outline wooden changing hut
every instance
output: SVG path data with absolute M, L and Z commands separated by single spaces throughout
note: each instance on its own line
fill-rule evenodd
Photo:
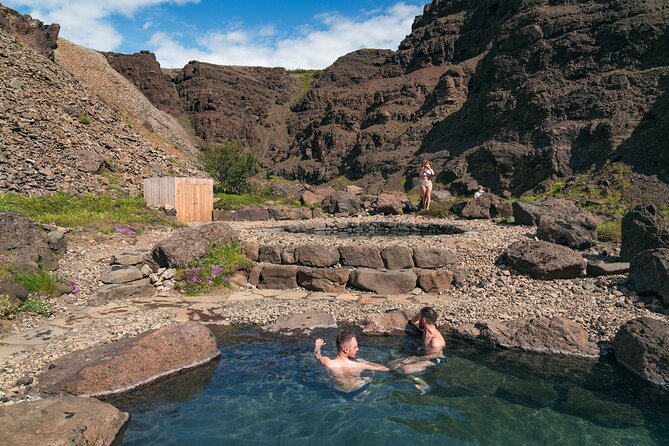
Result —
M 152 208 L 171 207 L 176 211 L 177 222 L 193 222 L 212 221 L 213 201 L 213 179 L 177 177 L 154 177 L 143 180 L 143 193 L 147 206 Z

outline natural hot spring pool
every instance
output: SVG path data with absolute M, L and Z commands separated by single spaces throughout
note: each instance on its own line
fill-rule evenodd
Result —
M 131 395 L 110 400 L 114 405 L 133 414 L 124 437 L 123 445 L 385 445 L 433 444 L 447 445 L 669 445 L 669 400 L 612 362 L 587 363 L 556 360 L 543 356 L 514 354 L 489 351 L 454 341 L 449 342 L 446 364 L 435 367 L 422 377 L 433 389 L 422 396 L 409 378 L 377 372 L 364 401 L 338 395 L 329 385 L 328 377 L 312 356 L 313 340 L 285 340 L 269 337 L 251 328 L 216 328 L 222 354 L 220 363 L 179 376 Z M 408 339 L 360 337 L 361 358 L 380 362 L 415 353 Z M 326 339 L 325 353 L 331 356 L 334 348 L 332 339 Z

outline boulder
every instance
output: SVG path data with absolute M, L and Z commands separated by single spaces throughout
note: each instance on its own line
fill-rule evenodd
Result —
M 268 209 L 270 217 L 275 220 L 295 220 L 312 219 L 312 210 L 308 208 L 293 207 L 285 206 L 273 206 Z
M 555 279 L 568 279 L 577 277 L 583 273 L 586 263 L 580 254 L 567 247 L 544 241 L 528 240 L 517 241 L 509 246 L 503 255 L 507 264 L 517 271 L 536 279 L 548 280 Z
M 339 251 L 341 258 L 341 264 L 345 266 L 374 268 L 380 269 L 385 267 L 379 251 L 375 246 L 369 245 L 360 245 L 358 246 L 340 246 Z
M 100 396 L 124 393 L 153 381 L 209 362 L 220 355 L 214 335 L 206 326 L 193 322 L 148 331 L 132 338 L 124 338 L 108 344 L 100 345 L 70 353 L 54 361 L 38 378 L 37 392 L 48 395 L 65 394 L 80 396 Z
M 144 276 L 142 272 L 134 265 L 113 265 L 102 273 L 100 280 L 105 284 L 121 284 L 142 279 Z
M 268 209 L 261 207 L 251 207 L 237 210 L 233 216 L 234 221 L 266 221 L 270 219 L 270 215 Z
M 453 199 L 453 198 L 450 192 L 446 190 L 439 190 L 437 191 L 432 191 L 431 200 L 432 203 L 450 203 Z
M 445 249 L 425 247 L 418 247 L 413 249 L 413 254 L 414 264 L 417 268 L 432 269 L 441 268 L 457 262 L 457 256 L 452 252 Z
M 349 215 L 358 213 L 362 208 L 362 201 L 355 195 L 348 192 L 340 191 L 336 191 L 330 195 L 327 204 L 327 210 L 332 214 L 347 214 Z
M 390 294 L 392 295 L 410 293 L 416 286 L 417 276 L 411 271 L 406 270 L 398 271 L 382 271 L 371 269 L 364 269 L 351 270 L 349 281 L 349 285 L 356 288 L 381 294 Z
M 333 316 L 327 313 L 321 312 L 307 313 L 278 316 L 277 321 L 261 328 L 266 331 L 279 334 L 288 335 L 310 335 L 314 330 L 321 329 L 336 329 L 337 325 Z
M 132 297 L 142 297 L 151 296 L 155 293 L 155 289 L 151 283 L 150 279 L 148 278 L 122 284 L 106 284 L 97 289 L 97 294 L 98 298 L 104 301 L 129 298 Z
M 258 262 L 267 263 L 282 264 L 282 259 L 281 255 L 283 250 L 283 246 L 277 245 L 264 245 L 260 246 L 258 254 Z
M 282 250 L 281 255 L 281 263 L 284 264 L 292 264 L 296 263 L 295 247 L 293 246 L 287 246 Z
M 620 327 L 614 338 L 613 345 L 616 358 L 619 363 L 646 380 L 669 390 L 669 322 L 647 317 L 642 317 L 629 321 Z
M 404 203 L 408 200 L 406 194 L 402 193 L 380 193 L 377 198 L 376 203 L 376 212 L 388 215 L 403 215 Z
M 424 291 L 428 293 L 439 293 L 447 290 L 451 288 L 453 284 L 453 273 L 447 270 L 436 270 L 414 269 L 414 271 L 417 275 L 418 280 L 417 281 L 418 286 Z
M 593 216 L 585 213 L 580 212 L 561 215 L 544 214 L 540 216 L 537 225 L 537 238 L 546 241 L 581 250 L 595 245 L 597 238 L 597 223 Z
M 641 295 L 658 295 L 663 301 L 665 306 L 669 307 L 669 248 L 663 248 L 644 251 L 634 257 L 630 264 L 629 275 L 629 280 L 632 290 Z
M 44 231 L 27 217 L 17 212 L 0 212 L 0 262 L 24 265 L 34 268 L 40 267 L 47 270 L 54 270 L 58 268 L 58 263 L 49 245 Z
M 138 265 L 143 263 L 146 259 L 149 253 L 149 250 L 140 249 L 142 250 L 136 250 L 128 251 L 118 254 L 112 256 L 110 264 L 123 265 Z
M 512 210 L 515 223 L 523 225 L 532 226 L 536 225 L 542 215 L 565 215 L 581 212 L 574 202 L 564 199 L 550 199 L 542 202 L 517 201 L 513 203 Z
M 355 185 L 349 185 L 345 187 L 347 193 L 350 193 L 354 195 L 362 195 L 364 191 L 363 188 L 360 187 Z
M 297 273 L 300 268 L 293 265 L 277 265 L 265 264 L 260 272 L 258 285 L 260 288 L 271 289 L 292 289 L 298 287 L 297 280 Z
M 456 328 L 454 335 L 494 347 L 499 347 L 507 349 L 517 349 L 539 353 L 558 354 L 591 358 L 599 358 L 599 348 L 596 343 L 589 341 L 589 334 L 585 329 L 575 322 L 562 317 L 552 318 L 541 317 L 529 320 L 497 321 L 487 321 L 474 324 L 464 324 Z
M 361 325 L 362 333 L 366 335 L 389 336 L 403 336 L 408 322 L 412 316 L 407 311 L 394 309 L 378 315 L 370 315 Z
M 212 212 L 212 220 L 215 221 L 233 221 L 234 219 L 234 212 L 230 210 L 220 209 L 214 209 Z
M 512 205 L 506 200 L 493 194 L 485 193 L 478 198 L 475 198 L 469 201 L 463 206 L 457 206 L 453 208 L 458 210 L 457 215 L 463 218 L 474 219 L 487 219 L 500 217 L 509 218 L 512 214 Z
M 298 245 L 295 249 L 296 262 L 302 265 L 314 267 L 328 267 L 339 263 L 340 255 L 338 248 L 336 246 L 332 246 L 317 244 L 306 244 L 304 245 Z
M 56 229 L 48 232 L 46 238 L 48 244 L 51 250 L 56 252 L 63 253 L 66 251 L 67 245 L 66 231 L 61 229 Z
M 0 280 L 0 295 L 5 295 L 11 298 L 15 302 L 20 301 L 24 301 L 28 297 L 29 293 L 27 289 L 20 285 L 15 283 L 6 281 Z
M 641 252 L 649 249 L 664 248 L 669 248 L 669 225 L 661 215 L 656 207 L 650 204 L 640 204 L 627 213 L 623 218 L 621 224 L 621 237 L 622 235 L 620 258 L 624 261 L 631 261 L 633 257 Z
M 249 259 L 253 261 L 258 261 L 260 245 L 256 242 L 250 241 L 244 241 L 242 244 L 242 251 L 245 256 Z
M 211 243 L 215 242 L 222 245 L 227 244 L 236 239 L 235 233 L 228 224 L 218 222 L 197 226 L 193 226 L 180 231 L 168 238 L 157 243 L 153 248 L 151 252 L 151 258 L 159 267 L 172 268 L 184 267 L 192 260 L 205 256 L 209 250 Z
M 593 277 L 609 275 L 615 275 L 624 274 L 628 272 L 630 267 L 630 263 L 626 262 L 615 262 L 607 263 L 603 261 L 588 261 L 586 270 L 587 274 Z
M 297 274 L 297 282 L 299 286 L 308 290 L 314 291 L 331 292 L 343 291 L 348 283 L 350 270 L 343 268 L 305 268 L 299 270 Z
M 405 246 L 394 245 L 384 248 L 380 253 L 386 269 L 393 270 L 405 269 L 414 267 L 413 262 L 412 250 Z
M 94 398 L 78 397 L 52 397 L 34 401 L 28 401 L 8 406 L 0 407 L 0 434 L 3 444 L 17 446 L 54 445 L 86 446 L 93 445 L 105 446 L 114 444 L 129 418 L 129 414 L 121 411 L 110 404 L 102 402 Z
M 308 206 L 314 206 L 323 204 L 333 192 L 334 190 L 330 188 L 318 188 L 311 190 L 305 190 L 302 194 L 300 200 L 303 205 Z

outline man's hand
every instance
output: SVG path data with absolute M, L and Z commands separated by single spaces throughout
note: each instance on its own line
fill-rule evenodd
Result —
M 314 354 L 314 355 L 318 360 L 322 360 L 321 349 L 322 346 L 325 345 L 325 341 L 323 339 L 319 338 L 315 341 Z
M 319 338 L 315 340 L 315 347 L 319 348 L 325 345 L 325 341 L 323 339 Z

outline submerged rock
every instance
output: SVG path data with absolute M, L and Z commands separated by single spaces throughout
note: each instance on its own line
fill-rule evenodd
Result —
M 337 328 L 336 322 L 333 316 L 327 313 L 321 312 L 315 312 L 313 313 L 306 313 L 281 316 L 272 324 L 263 327 L 263 330 L 273 333 L 288 335 L 306 335 L 310 334 L 317 329 L 324 329 Z
M 617 361 L 633 372 L 646 380 L 669 390 L 669 323 L 667 322 L 647 317 L 642 317 L 629 321 L 619 329 L 615 336 L 613 343 L 614 350 Z

